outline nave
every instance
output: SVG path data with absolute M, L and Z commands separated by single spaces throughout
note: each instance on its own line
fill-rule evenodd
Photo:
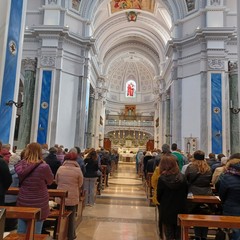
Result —
M 118 169 L 109 179 L 109 187 L 103 190 L 101 195 L 97 196 L 96 203 L 93 207 L 86 206 L 83 212 L 83 219 L 77 230 L 77 239 L 82 240 L 155 240 L 159 238 L 156 231 L 155 212 L 155 208 L 150 206 L 142 183 L 142 179 L 136 174 L 135 165 L 134 163 L 130 163 L 120 162 Z

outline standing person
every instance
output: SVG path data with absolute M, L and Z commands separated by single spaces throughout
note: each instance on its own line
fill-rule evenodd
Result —
M 49 165 L 54 176 L 54 178 L 58 169 L 61 165 L 61 163 L 57 158 L 56 154 L 57 152 L 57 148 L 55 147 L 51 147 L 49 150 L 49 154 L 44 158 L 45 162 Z
M 57 154 L 57 149 L 56 147 L 52 147 L 49 149 L 49 153 L 44 159 L 45 161 L 49 166 L 55 178 L 56 173 L 58 169 L 61 165 L 61 162 L 57 159 L 56 152 Z M 48 186 L 48 189 L 56 189 L 57 187 L 57 185 L 54 181 L 52 184 Z
M 163 228 L 163 232 L 167 240 L 176 239 L 181 239 L 180 235 L 180 228 L 177 224 L 177 215 L 182 213 L 186 213 L 187 209 L 186 207 L 188 190 L 187 182 L 183 174 L 181 173 L 177 164 L 175 156 L 170 154 L 166 154 L 161 157 L 159 169 L 160 169 L 160 176 L 158 180 L 157 191 L 157 199 L 160 204 L 159 207 L 160 213 L 160 217 L 159 221 L 161 221 Z
M 75 230 L 76 230 L 75 218 L 80 196 L 80 189 L 83 183 L 83 175 L 80 167 L 78 163 L 77 162 L 77 153 L 73 152 L 70 152 L 65 155 L 65 160 L 62 165 L 57 171 L 55 180 L 56 180 L 58 190 L 59 189 L 68 190 L 68 196 L 65 201 L 65 205 L 67 210 L 71 211 L 71 213 L 69 217 L 68 232 L 68 240 L 72 240 L 76 238 L 76 234 Z M 59 205 L 60 199 L 57 198 L 56 201 Z
M 4 159 L 0 157 L 0 173 L 1 171 L 0 178 L 0 205 L 4 205 L 5 195 L 6 192 L 10 185 L 11 185 L 12 181 L 12 177 L 7 164 L 5 160 L 2 160 Z
M 105 184 L 108 188 L 108 181 L 109 175 L 111 171 L 111 162 L 109 154 L 109 153 L 106 149 L 106 152 L 105 150 L 101 157 L 101 165 L 105 165 L 106 167 L 106 182 Z
M 189 185 L 189 193 L 191 193 L 194 195 L 212 195 L 212 192 L 210 184 L 211 183 L 212 173 L 210 167 L 206 161 L 205 160 L 205 154 L 202 150 L 198 150 L 194 152 L 193 157 L 192 163 L 187 167 L 185 174 L 186 177 Z M 208 231 L 208 227 L 194 227 L 195 237 L 196 240 L 206 240 Z M 193 203 L 189 205 L 189 211 L 190 213 L 199 214 L 206 214 L 207 210 L 201 209 L 199 204 Z
M 240 153 L 236 153 L 231 156 L 228 161 L 226 165 L 226 172 L 221 175 L 220 175 L 218 183 L 219 191 L 219 196 L 222 202 L 223 206 L 223 215 L 234 216 L 240 216 Z M 232 234 L 232 240 L 239 240 L 240 238 L 240 229 L 232 229 L 233 233 Z
M 171 147 L 172 151 L 172 153 L 175 157 L 176 155 L 178 165 L 180 170 L 181 171 L 184 164 L 183 157 L 181 153 L 177 151 L 177 144 L 175 143 L 173 143 Z
M 98 163 L 97 159 L 98 159 L 96 150 L 94 149 L 90 149 L 85 159 L 84 160 L 86 168 L 86 171 L 84 177 L 84 189 L 86 192 L 85 200 L 85 204 L 88 205 L 93 206 L 95 201 L 95 187 L 98 176 L 98 169 L 99 171 Z
M 141 157 L 143 156 L 143 152 L 139 150 L 136 155 L 136 171 L 137 175 L 139 172 L 139 168 Z
M 19 162 L 15 165 L 15 170 L 18 175 L 19 179 L 20 187 L 18 196 L 17 201 L 17 206 L 32 207 L 41 208 L 41 219 L 36 222 L 35 229 L 35 233 L 41 234 L 42 227 L 44 219 L 48 218 L 49 212 L 49 196 L 47 186 L 48 185 L 52 184 L 54 178 L 51 170 L 48 164 L 45 163 L 42 158 L 42 149 L 40 144 L 33 142 L 28 145 L 25 152 L 24 159 Z M 27 222 L 23 219 L 18 219 L 18 233 L 25 233 L 27 228 Z

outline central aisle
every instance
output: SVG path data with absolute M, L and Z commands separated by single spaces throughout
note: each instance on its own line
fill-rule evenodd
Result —
M 154 240 L 158 239 L 155 220 L 155 208 L 149 206 L 141 179 L 137 176 L 134 163 L 126 163 L 120 162 L 118 170 L 109 178 L 109 187 L 102 191 L 102 195 L 97 197 L 96 204 L 92 207 L 86 206 L 83 212 L 83 219 L 77 230 L 77 239 L 82 240 Z

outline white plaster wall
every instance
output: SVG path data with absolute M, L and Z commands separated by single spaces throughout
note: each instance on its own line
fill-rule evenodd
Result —
M 207 27 L 223 27 L 224 25 L 224 16 L 223 11 L 208 11 L 206 17 L 207 23 Z
M 78 64 L 76 60 L 74 63 L 74 59 L 66 59 L 64 56 L 62 67 L 63 72 L 69 73 L 75 75 L 79 76 L 83 75 L 83 70 L 79 63 Z
M 79 78 L 65 73 L 64 74 L 63 72 L 61 80 L 60 78 L 59 100 L 59 105 L 57 121 L 56 136 L 56 143 L 64 145 L 64 147 L 66 147 L 70 148 L 74 146 L 75 132 L 76 126 L 77 104 L 77 94 Z
M 83 23 L 80 19 L 76 18 L 73 17 L 73 16 L 66 14 L 65 16 L 65 20 L 64 24 L 65 26 L 69 26 L 69 31 L 78 35 L 83 35 Z
M 200 15 L 199 15 L 194 18 L 183 20 L 185 21 L 182 27 L 182 37 L 192 34 L 199 26 L 201 29 L 202 25 L 202 17 L 204 16 Z
M 196 76 L 189 77 L 182 80 L 182 146 L 184 146 L 184 138 L 192 136 L 192 137 L 196 137 L 200 138 L 200 128 L 201 122 L 200 118 L 201 114 L 201 94 L 200 96 L 201 88 L 201 80 L 200 75 L 194 75 Z
M 60 10 L 50 9 L 45 9 L 44 18 L 44 25 L 59 25 L 60 21 Z
M 27 1 L 27 7 L 26 22 L 26 26 L 28 26 L 28 27 L 36 25 L 36 26 L 44 24 L 43 23 L 43 11 L 41 11 L 42 5 L 44 5 L 45 0 L 40 0 L 42 1 Z

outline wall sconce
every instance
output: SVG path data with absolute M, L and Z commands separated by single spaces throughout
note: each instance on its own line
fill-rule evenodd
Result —
M 240 112 L 240 108 L 234 108 L 233 105 L 232 100 L 230 100 L 230 111 L 234 114 L 238 114 Z
M 221 131 L 219 130 L 215 135 L 216 137 L 220 137 L 221 135 Z
M 17 108 L 21 108 L 23 106 L 23 102 L 18 103 L 12 100 L 8 100 L 10 101 L 6 102 L 6 106 L 8 106 L 12 107 L 14 104 Z

